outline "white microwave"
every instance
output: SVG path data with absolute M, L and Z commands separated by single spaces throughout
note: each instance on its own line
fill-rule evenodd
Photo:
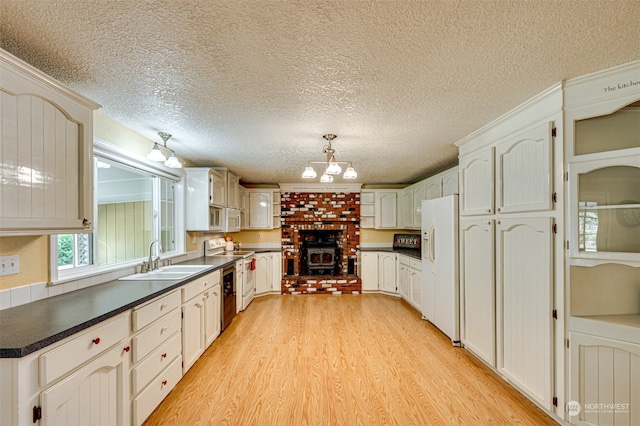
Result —
M 241 215 L 240 210 L 231 208 L 225 208 L 224 211 L 225 221 L 224 228 L 224 232 L 239 232 L 241 229 Z

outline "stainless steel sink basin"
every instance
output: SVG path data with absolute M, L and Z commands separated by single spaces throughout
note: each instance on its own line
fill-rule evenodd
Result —
M 182 279 L 199 272 L 210 267 L 205 265 L 170 265 L 157 270 L 145 273 L 138 273 L 120 278 L 119 280 L 177 280 Z

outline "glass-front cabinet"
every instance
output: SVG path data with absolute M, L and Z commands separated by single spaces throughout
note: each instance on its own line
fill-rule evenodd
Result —
M 640 266 L 640 156 L 625 157 L 570 164 L 570 190 L 572 197 L 572 238 L 570 238 L 571 264 L 576 265 L 590 266 L 603 263 L 620 263 L 632 266 Z

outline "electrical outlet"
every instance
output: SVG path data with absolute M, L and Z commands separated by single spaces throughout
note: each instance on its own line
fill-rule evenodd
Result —
M 257 236 L 258 239 L 261 239 L 262 235 L 261 233 L 258 233 Z
M 19 255 L 11 255 L 9 256 L 0 256 L 0 276 L 15 274 L 19 274 Z
M 369 239 L 369 234 L 367 233 L 366 232 L 364 236 L 365 240 L 368 239 Z

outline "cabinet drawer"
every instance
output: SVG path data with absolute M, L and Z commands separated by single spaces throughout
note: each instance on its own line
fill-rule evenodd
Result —
M 137 366 L 133 368 L 131 374 L 132 394 L 136 395 L 157 375 L 173 361 L 177 357 L 181 354 L 181 333 L 177 333 L 154 351 Z
M 140 330 L 162 316 L 180 306 L 180 296 L 177 290 L 168 294 L 154 300 L 139 308 L 134 308 L 132 315 L 132 329 L 134 332 Z
M 133 401 L 132 408 L 132 419 L 135 426 L 141 425 L 180 380 L 182 377 L 182 368 L 181 366 L 182 358 L 178 357 L 171 365 L 153 380 Z
M 410 262 L 409 266 L 412 268 L 417 270 L 420 271 L 422 270 L 422 264 L 420 260 L 411 259 Z
M 129 334 L 128 313 L 117 316 L 114 320 L 109 320 L 91 328 L 72 340 L 40 356 L 39 362 L 40 372 L 40 384 L 44 386 L 96 356 L 104 352 L 117 343 L 127 338 Z
M 180 309 L 176 309 L 132 338 L 132 362 L 135 364 L 156 348 L 161 343 L 181 329 L 181 313 Z
M 213 287 L 213 285 L 219 282 L 219 270 L 214 272 L 185 285 L 181 287 L 182 295 L 182 301 L 183 303 L 191 299 L 204 291 Z

